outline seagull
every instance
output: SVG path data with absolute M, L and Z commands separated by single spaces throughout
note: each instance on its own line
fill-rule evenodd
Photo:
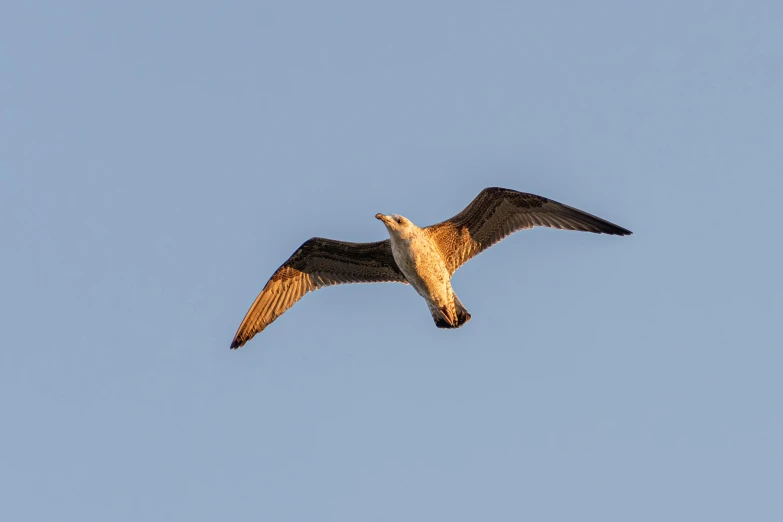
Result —
M 514 232 L 539 226 L 621 236 L 630 235 L 631 231 L 600 218 L 564 204 L 536 195 L 498 187 L 483 189 L 468 206 L 452 218 L 421 229 L 404 216 L 376 214 L 376 218 L 385 225 L 390 239 L 368 243 L 352 243 L 317 237 L 307 240 L 275 272 L 255 300 L 238 328 L 230 347 L 237 350 L 279 317 L 310 291 L 337 284 L 392 282 L 410 284 L 426 302 L 436 326 L 443 329 L 459 328 L 470 320 L 471 316 L 451 287 L 451 278 L 455 271 L 473 257 Z

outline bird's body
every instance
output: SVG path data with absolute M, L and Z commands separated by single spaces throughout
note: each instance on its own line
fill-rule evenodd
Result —
M 450 282 L 451 276 L 445 262 L 436 245 L 425 229 L 420 228 L 402 216 L 391 216 L 392 221 L 396 223 L 395 218 L 400 220 L 399 227 L 389 229 L 392 254 L 395 262 L 402 272 L 408 282 L 427 303 L 432 313 L 434 318 L 441 317 L 451 325 L 456 326 L 456 317 L 455 296 Z M 378 214 L 377 218 L 383 221 L 390 219 L 385 216 Z
M 245 316 L 231 344 L 232 349 L 240 347 L 277 318 L 308 292 L 333 284 L 372 282 L 397 282 L 411 285 L 426 302 L 438 328 L 458 328 L 467 322 L 471 317 L 452 289 L 451 277 L 460 266 L 476 255 L 515 231 L 537 226 L 629 236 L 630 231 L 585 212 L 539 196 L 501 188 L 486 188 L 464 210 L 450 219 L 422 229 L 403 216 L 377 214 L 376 218 L 383 222 L 389 234 L 389 239 L 372 243 L 351 243 L 321 238 L 313 238 L 307 241 L 274 273 Z

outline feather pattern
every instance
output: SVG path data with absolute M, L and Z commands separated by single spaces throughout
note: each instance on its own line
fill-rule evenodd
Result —
M 290 308 L 307 293 L 326 286 L 349 283 L 408 282 L 395 263 L 391 250 L 390 240 L 368 243 L 351 243 L 322 238 L 312 238 L 304 243 L 271 277 L 250 308 L 239 327 L 231 344 L 232 349 L 239 348 Z
M 429 227 L 425 229 L 436 244 L 451 274 L 473 257 L 514 232 L 539 226 L 561 229 L 583 231 L 615 235 L 630 235 L 631 231 L 580 210 L 537 195 L 496 187 L 483 189 L 474 200 L 463 210 L 452 218 Z

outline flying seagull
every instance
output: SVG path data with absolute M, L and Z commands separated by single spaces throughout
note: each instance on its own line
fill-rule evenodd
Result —
M 459 328 L 468 321 L 471 317 L 452 289 L 450 279 L 456 270 L 473 257 L 514 232 L 539 226 L 623 236 L 630 235 L 631 231 L 580 210 L 540 196 L 502 188 L 485 188 L 465 209 L 450 219 L 421 229 L 404 216 L 376 214 L 376 218 L 383 222 L 389 234 L 389 239 L 370 243 L 354 243 L 316 237 L 304 242 L 272 276 L 255 300 L 240 325 L 231 344 L 231 349 L 239 348 L 274 321 L 307 293 L 326 286 L 348 283 L 396 282 L 411 285 L 426 302 L 437 328 Z

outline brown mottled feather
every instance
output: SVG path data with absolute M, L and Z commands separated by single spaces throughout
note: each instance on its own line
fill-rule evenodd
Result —
M 426 228 L 438 247 L 451 274 L 473 257 L 514 232 L 538 226 L 616 235 L 628 235 L 632 232 L 600 218 L 577 209 L 540 196 L 501 188 L 494 187 L 484 189 L 464 210 L 450 219 Z
M 406 279 L 394 261 L 389 240 L 370 243 L 352 243 L 320 238 L 312 238 L 304 243 L 272 276 L 251 307 L 240 325 L 231 345 L 232 349 L 239 348 L 255 335 L 260 332 L 292 306 L 308 292 L 327 286 L 348 283 L 398 282 L 408 284 Z

